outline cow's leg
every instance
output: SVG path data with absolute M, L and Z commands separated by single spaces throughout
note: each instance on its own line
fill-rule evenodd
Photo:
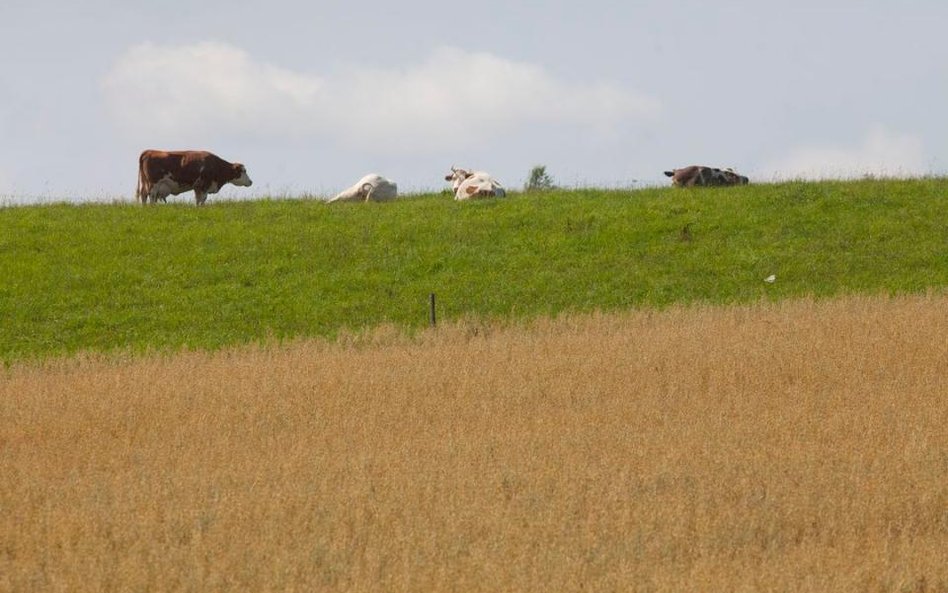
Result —
M 199 207 L 205 203 L 207 197 L 207 193 L 208 192 L 196 189 L 194 191 L 195 195 L 196 203 Z

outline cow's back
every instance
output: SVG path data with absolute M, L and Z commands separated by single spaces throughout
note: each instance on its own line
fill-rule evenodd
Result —
M 398 190 L 396 182 L 383 178 L 368 191 L 366 198 L 367 201 L 390 201 L 396 199 Z
M 169 176 L 180 185 L 191 185 L 199 178 L 208 165 L 223 164 L 223 160 L 207 151 L 173 151 L 147 150 L 140 155 L 140 166 L 145 174 L 146 180 L 152 184 Z
M 378 174 L 373 174 L 366 175 L 353 185 L 335 196 L 329 202 L 362 201 L 387 201 L 397 198 L 397 184 L 394 182 Z
M 357 184 L 367 201 L 388 201 L 397 198 L 397 184 L 394 182 L 378 174 L 370 174 L 363 177 Z
M 506 194 L 502 186 L 498 181 L 488 174 L 484 172 L 475 172 L 465 179 L 458 187 L 455 193 L 455 200 L 462 200 L 481 197 L 504 197 Z

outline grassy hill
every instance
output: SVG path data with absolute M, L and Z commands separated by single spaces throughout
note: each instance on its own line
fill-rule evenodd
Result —
M 727 189 L 611 191 L 580 190 L 518 195 L 502 200 L 462 203 L 437 195 L 411 197 L 389 204 L 329 204 L 307 200 L 217 202 L 200 209 L 187 200 L 146 208 L 136 205 L 57 205 L 0 208 L 0 359 L 7 360 L 92 351 L 209 348 L 269 338 L 334 335 L 343 328 L 357 329 L 390 323 L 409 329 L 427 324 L 427 294 L 437 293 L 440 318 L 479 317 L 524 319 L 570 311 L 613 310 L 696 302 L 729 303 L 854 293 L 912 293 L 948 287 L 948 179 L 919 179 L 762 185 Z M 762 281 L 774 273 L 774 284 Z

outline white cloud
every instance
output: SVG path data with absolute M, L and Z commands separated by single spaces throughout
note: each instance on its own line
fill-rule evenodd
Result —
M 140 141 L 198 140 L 225 135 L 272 138 L 332 136 L 335 140 L 352 147 L 398 151 L 460 148 L 484 143 L 496 135 L 533 125 L 578 127 L 595 134 L 652 119 L 661 110 L 657 100 L 609 83 L 582 86 L 555 79 L 540 66 L 508 60 L 488 53 L 473 53 L 451 48 L 440 48 L 420 64 L 389 70 L 356 66 L 340 73 L 324 75 L 295 72 L 253 59 L 243 50 L 221 43 L 203 43 L 189 46 L 168 47 L 145 44 L 130 49 L 114 65 L 101 84 L 111 116 L 128 135 Z
M 110 113 L 130 136 L 151 136 L 160 138 L 199 137 L 224 131 L 266 130 L 270 133 L 286 133 L 294 129 L 294 124 L 317 104 L 322 87 L 319 80 L 255 61 L 239 49 L 214 42 L 182 47 L 162 47 L 146 44 L 132 48 L 118 60 L 102 83 Z
M 921 140 L 911 135 L 894 133 L 881 126 L 874 126 L 867 133 L 861 145 L 847 148 L 833 147 L 815 147 L 794 149 L 784 158 L 779 159 L 762 168 L 762 173 L 775 179 L 798 179 L 853 178 L 867 175 L 882 176 L 913 176 L 925 174 L 927 170 Z

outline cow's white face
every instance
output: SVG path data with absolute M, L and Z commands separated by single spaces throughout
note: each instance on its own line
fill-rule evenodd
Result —
M 243 165 L 238 165 L 238 171 L 240 172 L 240 176 L 231 182 L 235 185 L 238 186 L 248 187 L 252 185 L 252 181 L 249 177 L 245 168 Z
M 452 182 L 452 188 L 455 193 L 462 182 L 472 175 L 472 173 L 464 169 L 457 168 L 452 166 L 449 174 L 445 176 L 445 181 Z

